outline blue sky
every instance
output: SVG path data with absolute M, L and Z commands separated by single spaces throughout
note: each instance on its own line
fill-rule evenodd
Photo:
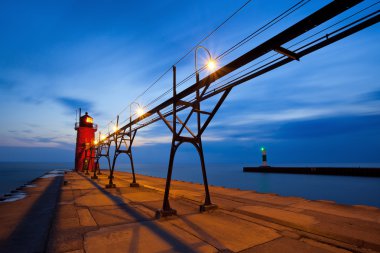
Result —
M 178 59 L 245 2 L 221 0 L 205 1 L 198 0 L 190 1 L 5 1 L 0 2 L 0 112 L 2 116 L 0 131 L 0 161 L 72 161 L 74 156 L 75 136 L 75 109 L 81 107 L 92 115 L 102 131 L 122 111 L 122 120 L 128 117 L 128 111 L 123 109 Z M 235 88 L 231 93 L 203 136 L 207 162 L 258 164 L 260 159 L 259 146 L 267 147 L 269 161 L 275 164 L 316 163 L 349 163 L 353 164 L 380 163 L 380 118 L 379 47 L 380 33 L 378 24 L 294 62 Z M 218 55 L 297 2 L 295 1 L 277 1 L 275 6 L 263 0 L 256 0 L 251 2 L 216 33 L 203 43 L 214 55 Z M 155 162 L 166 163 L 169 155 L 170 133 L 163 123 L 157 123 L 138 133 L 136 141 L 135 158 L 141 162 Z M 331 1 L 319 1 L 313 0 L 269 30 L 221 60 L 218 64 L 222 66 Z M 143 106 L 170 87 L 170 72 L 146 94 L 137 100 Z M 194 54 L 192 53 L 177 66 L 179 81 L 194 70 Z M 179 161 L 187 162 L 194 151 L 185 145 L 180 151 Z M 356 9 L 341 16 L 346 16 L 377 1 L 364 1 Z M 338 18 L 317 29 L 326 27 Z M 213 103 L 209 102 L 203 105 L 207 108 Z

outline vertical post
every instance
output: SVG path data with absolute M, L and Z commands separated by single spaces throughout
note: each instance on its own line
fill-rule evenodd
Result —
M 97 175 L 101 175 L 100 169 L 99 160 L 102 154 L 102 148 L 103 146 L 101 144 L 101 131 L 99 131 L 98 136 L 98 151 L 97 155 L 98 159 L 97 171 Z
M 197 124 L 197 137 L 200 138 L 201 119 L 200 116 L 200 94 L 199 88 L 197 88 L 196 93 L 196 102 Z M 197 69 L 196 71 L 196 81 L 197 85 L 199 81 L 199 73 Z
M 174 99 L 173 104 L 173 137 L 175 137 L 177 136 L 176 125 L 177 120 L 176 116 L 177 102 L 176 82 L 176 66 L 173 66 L 173 101 Z
M 201 101 L 200 92 L 199 88 L 197 86 L 196 93 L 196 105 L 195 107 L 197 115 L 197 135 L 193 144 L 196 148 L 199 154 L 202 170 L 202 174 L 204 183 L 205 193 L 205 200 L 204 204 L 200 205 L 200 210 L 201 212 L 213 209 L 215 209 L 218 207 L 216 205 L 211 203 L 211 198 L 209 192 L 207 176 L 205 163 L 204 158 L 202 143 L 201 134 L 202 136 L 201 125 L 201 106 L 200 108 Z M 199 80 L 199 73 L 197 67 L 197 52 L 198 48 L 203 48 L 207 53 L 211 60 L 211 58 L 212 58 L 210 53 L 206 48 L 202 46 L 198 46 L 195 51 L 195 61 L 196 81 L 196 85 L 198 86 Z
M 96 153 L 94 158 L 96 159 L 94 164 L 93 175 L 92 177 L 91 175 L 91 179 L 98 179 L 97 175 L 96 174 L 96 173 L 98 169 L 99 163 L 99 146 L 97 146 L 95 150 Z
M 96 158 L 96 160 L 94 166 L 93 176 L 91 176 L 91 179 L 98 179 L 98 175 L 97 177 L 96 173 L 99 167 L 99 158 Z
M 115 152 L 113 160 L 112 165 L 110 172 L 109 179 L 109 184 L 106 185 L 106 188 L 115 188 L 116 186 L 113 182 L 113 172 L 116 160 L 117 155 L 116 152 Z
M 198 150 L 201 162 L 202 172 L 203 179 L 204 183 L 205 193 L 205 200 L 204 204 L 200 206 L 200 211 L 205 211 L 211 204 L 212 206 L 211 202 L 210 193 L 209 195 L 208 181 L 207 177 L 205 164 L 203 151 L 202 142 L 199 143 L 199 148 Z
M 169 199 L 169 195 L 172 173 L 174 160 L 176 149 L 177 149 L 176 144 L 177 135 L 176 128 L 176 120 L 177 122 L 176 115 L 177 104 L 176 81 L 176 66 L 173 65 L 173 120 L 172 118 L 173 126 L 173 132 L 171 149 L 170 154 L 168 171 L 167 176 L 164 196 L 163 205 L 162 209 L 157 211 L 156 214 L 156 218 L 158 218 L 167 216 L 176 215 L 177 214 L 176 210 L 171 208 L 170 206 Z
M 96 145 L 97 145 L 95 150 L 95 154 L 94 158 L 96 159 L 95 161 L 93 175 L 91 178 L 92 179 L 98 179 L 97 175 L 96 174 L 97 171 L 99 167 L 99 163 L 100 155 L 101 150 L 99 150 L 101 146 L 100 145 L 100 131 L 98 134 L 98 141 Z
M 132 134 L 132 106 L 134 103 L 138 105 L 140 108 L 140 105 L 135 101 L 134 101 L 129 105 L 130 107 L 130 114 L 129 118 L 130 122 L 129 129 L 129 144 L 127 152 L 128 157 L 129 155 L 131 167 L 132 173 L 132 183 L 130 183 L 130 187 L 139 187 L 139 185 L 136 181 L 136 177 L 135 174 L 133 157 L 132 153 L 132 149 L 133 141 L 135 137 L 137 130 L 135 130 Z
M 136 182 L 136 178 L 134 170 L 134 166 L 132 153 L 131 152 L 127 155 L 129 155 L 131 165 L 132 175 L 132 183 L 130 183 L 130 187 L 139 187 L 139 184 Z
M 127 154 L 129 156 L 131 165 L 132 175 L 132 183 L 130 183 L 130 187 L 139 187 L 139 185 L 136 181 L 135 171 L 134 168 L 134 164 L 132 152 L 132 147 L 133 141 L 135 137 L 137 130 L 135 130 L 132 135 L 132 132 L 130 132 L 130 140 L 128 149 Z
M 116 161 L 118 154 L 118 149 L 119 149 L 117 133 L 118 129 L 119 115 L 117 115 L 116 128 L 114 134 L 115 145 L 115 149 L 114 156 L 110 173 L 109 178 L 109 184 L 105 186 L 107 187 L 105 188 L 115 188 L 116 186 L 113 182 L 113 174 Z

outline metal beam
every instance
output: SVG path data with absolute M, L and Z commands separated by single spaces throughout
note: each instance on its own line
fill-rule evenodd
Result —
M 287 49 L 282 47 L 278 47 L 273 50 L 288 57 L 294 60 L 295 60 L 299 61 L 300 57 L 295 53 Z
M 364 0 L 335 0 L 315 12 L 297 23 L 246 53 L 239 57 L 205 78 L 187 88 L 173 97 L 165 101 L 129 123 L 122 127 L 124 129 L 128 128 L 130 125 L 134 125 L 147 118 L 157 113 L 161 110 L 173 104 L 175 100 L 181 100 L 203 87 L 221 78 L 254 60 L 292 40 L 330 19 L 352 7 L 363 1 Z

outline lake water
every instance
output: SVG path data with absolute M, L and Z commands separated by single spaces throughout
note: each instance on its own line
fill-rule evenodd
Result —
M 314 200 L 330 200 L 342 204 L 375 206 L 380 208 L 380 178 L 355 177 L 345 176 L 305 175 L 284 174 L 242 173 L 243 165 L 237 164 L 208 164 L 207 168 L 209 184 L 245 190 L 253 190 L 264 193 L 274 193 L 284 196 L 296 196 Z M 4 194 L 33 179 L 40 176 L 46 172 L 55 169 L 67 169 L 72 168 L 72 163 L 0 163 L 0 194 Z M 202 183 L 202 178 L 201 169 L 199 165 L 180 164 L 176 164 L 173 170 L 173 179 Z M 167 165 L 147 164 L 136 164 L 136 173 L 153 176 L 162 177 L 166 177 L 167 169 Z M 126 171 L 130 171 L 128 164 L 117 164 L 116 170 Z M 364 165 L 363 163 L 362 167 L 369 166 L 379 166 L 377 165 Z
M 56 169 L 63 169 L 72 167 L 72 163 L 47 163 L 13 162 L 0 162 L 0 195 L 7 193 L 24 184 L 36 178 L 41 176 L 47 172 Z

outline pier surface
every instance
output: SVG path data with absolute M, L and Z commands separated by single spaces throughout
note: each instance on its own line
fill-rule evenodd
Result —
M 40 179 L 36 181 L 37 188 L 27 188 L 28 197 L 19 201 L 6 203 L 0 202 L 0 221 L 2 225 L 0 229 L 0 252 L 88 252 L 246 252 L 314 252 L 318 253 L 339 252 L 380 252 L 380 209 L 372 207 L 339 205 L 328 201 L 311 201 L 295 197 L 283 197 L 273 194 L 262 194 L 250 191 L 211 186 L 212 201 L 220 208 L 199 214 L 199 205 L 204 201 L 203 185 L 179 181 L 172 181 L 170 200 L 171 206 L 178 211 L 178 215 L 157 220 L 154 212 L 161 207 L 165 183 L 165 179 L 136 175 L 140 188 L 130 187 L 131 174 L 123 172 L 116 172 L 114 182 L 118 188 L 110 189 L 103 188 L 108 181 L 105 171 L 96 181 L 82 174 L 71 172 L 64 175 L 65 185 L 56 178 Z M 29 241 L 27 248 L 22 240 Z M 56 203 L 56 208 L 52 207 Z

